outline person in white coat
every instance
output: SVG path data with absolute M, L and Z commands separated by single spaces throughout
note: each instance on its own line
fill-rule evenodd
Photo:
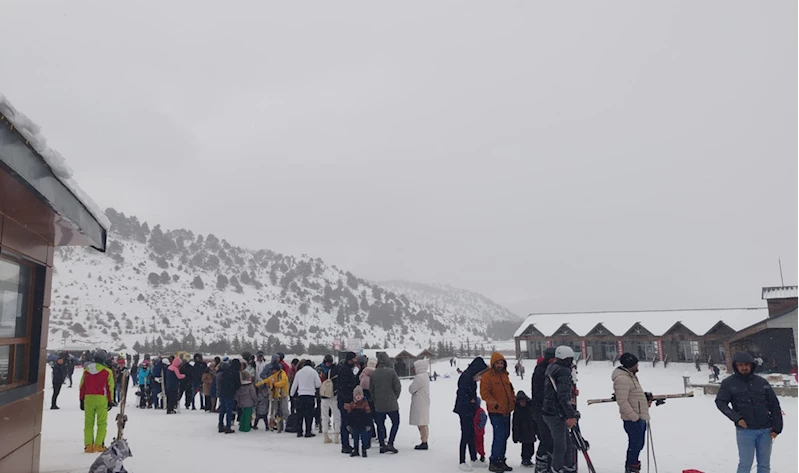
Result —
M 414 362 L 415 374 L 413 381 L 409 387 L 409 391 L 411 395 L 411 403 L 409 419 L 410 425 L 414 425 L 418 427 L 421 439 L 421 443 L 413 448 L 416 450 L 427 450 L 428 446 L 430 407 L 430 381 L 428 372 L 429 366 L 427 360 L 418 360 Z
M 303 437 L 303 432 L 302 425 L 305 424 L 305 437 L 310 438 L 315 436 L 312 431 L 312 425 L 315 403 L 315 399 L 316 390 L 321 387 L 321 381 L 319 376 L 316 371 L 312 366 L 312 361 L 306 360 L 304 365 L 296 374 L 292 385 L 290 389 L 290 396 L 298 395 L 297 406 L 297 411 L 300 417 L 300 428 L 297 433 L 297 437 Z

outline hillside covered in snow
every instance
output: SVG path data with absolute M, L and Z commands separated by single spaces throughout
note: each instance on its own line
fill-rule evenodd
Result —
M 174 350 L 179 349 L 225 352 L 251 348 L 295 352 L 328 351 L 332 343 L 359 337 L 368 346 L 437 347 L 439 342 L 485 344 L 489 343 L 489 323 L 505 318 L 517 321 L 517 317 L 486 298 L 469 292 L 442 286 L 439 300 L 423 291 L 393 283 L 388 286 L 376 285 L 314 257 L 285 255 L 268 250 L 251 251 L 234 245 L 213 235 L 196 235 L 190 230 L 165 230 L 109 208 L 106 213 L 112 223 L 107 254 L 81 248 L 58 248 L 55 259 L 49 347 L 101 345 L 114 349 Z

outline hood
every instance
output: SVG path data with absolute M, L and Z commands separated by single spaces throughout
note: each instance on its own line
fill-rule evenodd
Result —
M 524 401 L 530 402 L 530 398 L 528 397 L 524 391 L 520 391 L 517 393 L 516 400 L 517 402 Z
M 543 355 L 544 360 L 548 361 L 549 360 L 555 357 L 555 351 L 556 351 L 555 347 L 549 347 L 544 350 Z
M 424 374 L 428 372 L 429 366 L 427 360 L 421 359 L 423 360 L 418 360 L 414 362 L 414 366 L 416 374 Z
M 749 354 L 745 352 L 737 352 L 733 357 L 732 361 L 733 365 L 733 369 L 734 373 L 740 375 L 737 369 L 736 363 L 749 363 L 751 366 L 751 373 L 753 373 L 756 366 L 756 363 L 753 357 Z
M 491 356 L 490 363 L 489 367 L 492 368 L 497 361 L 503 361 L 505 365 L 505 369 L 507 370 L 507 362 L 504 357 L 503 355 L 498 352 L 493 352 Z
M 172 362 L 170 366 L 170 368 L 177 369 L 181 366 L 182 362 L 183 361 L 179 358 L 175 358 Z
M 103 370 L 104 366 L 101 364 L 94 362 L 90 362 L 84 366 L 84 370 L 90 373 L 91 374 L 96 374 Z
M 479 374 L 488 368 L 483 358 L 481 357 L 476 357 L 469 365 L 464 372 L 468 372 L 471 376 L 475 376 Z
M 273 354 L 271 358 L 271 364 L 275 364 L 280 362 L 280 356 L 277 354 Z
M 611 376 L 611 378 L 614 382 L 617 378 L 624 377 L 630 377 L 635 378 L 634 374 L 629 371 L 623 367 L 620 366 L 613 370 Z
M 388 355 L 384 352 L 380 352 L 376 355 L 378 366 L 381 368 L 390 368 L 391 366 L 391 361 Z
M 230 363 L 229 367 L 235 370 L 236 371 L 240 371 L 241 367 L 241 363 L 239 359 L 233 359 Z
M 377 361 L 374 359 L 369 359 L 367 362 L 367 368 L 372 369 L 376 368 L 377 364 Z

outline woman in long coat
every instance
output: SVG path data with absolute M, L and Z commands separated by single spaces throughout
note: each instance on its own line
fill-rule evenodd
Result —
M 428 372 L 429 366 L 427 360 L 418 360 L 413 363 L 416 373 L 409 389 L 411 396 L 411 405 L 409 418 L 410 424 L 418 427 L 421 439 L 421 443 L 413 448 L 417 450 L 428 450 L 430 399 L 430 381 Z

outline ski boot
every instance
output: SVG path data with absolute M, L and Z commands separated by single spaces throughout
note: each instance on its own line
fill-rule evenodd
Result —
M 93 448 L 93 452 L 96 453 L 102 453 L 106 451 L 106 448 L 103 443 L 99 445 L 94 445 Z
M 542 456 L 536 455 L 535 460 L 535 473 L 549 473 L 549 456 L 547 455 Z
M 625 473 L 639 473 L 641 468 L 641 466 L 640 461 L 639 463 L 628 465 L 625 466 Z
M 85 453 L 94 453 L 94 449 L 93 445 L 89 444 L 87 445 L 85 445 L 84 452 Z

